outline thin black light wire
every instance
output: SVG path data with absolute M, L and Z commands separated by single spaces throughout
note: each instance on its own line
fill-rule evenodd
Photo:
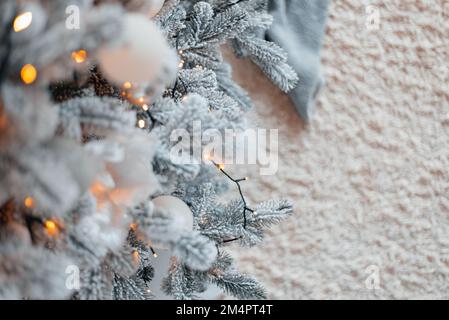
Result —
M 226 177 L 237 185 L 240 196 L 242 201 L 244 205 L 243 214 L 243 228 L 246 229 L 247 225 L 247 212 L 255 213 L 254 212 L 254 210 L 249 208 L 247 205 L 247 203 L 242 190 L 240 182 L 248 180 L 246 179 L 248 178 L 235 179 L 229 174 L 218 164 L 215 161 L 211 160 L 211 161 Z M 242 236 L 235 238 L 221 241 L 224 243 L 228 243 L 240 240 L 244 236 Z

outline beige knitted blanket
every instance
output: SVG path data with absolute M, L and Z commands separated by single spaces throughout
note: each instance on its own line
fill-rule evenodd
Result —
M 271 298 L 297 299 L 422 298 L 449 298 L 449 2 L 442 0 L 404 0 L 382 1 L 339 0 L 332 2 L 328 29 L 323 52 L 323 70 L 327 83 L 317 106 L 314 120 L 306 127 L 286 97 L 272 86 L 250 62 L 228 58 L 233 62 L 235 77 L 251 94 L 257 105 L 252 119 L 255 126 L 279 129 L 279 170 L 276 176 L 260 177 L 255 167 L 235 168 L 235 173 L 252 176 L 245 191 L 253 202 L 275 197 L 288 197 L 295 201 L 295 214 L 289 221 L 272 230 L 262 246 L 249 250 L 232 249 L 240 264 L 240 268 L 254 275 L 266 285 Z M 372 11 L 367 12 L 365 3 L 373 5 L 379 10 L 379 31 L 365 26 Z

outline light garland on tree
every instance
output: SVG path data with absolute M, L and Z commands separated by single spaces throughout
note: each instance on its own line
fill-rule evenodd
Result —
M 246 181 L 250 180 L 249 179 L 248 177 L 238 179 L 234 179 L 231 175 L 224 170 L 225 168 L 224 164 L 219 164 L 209 158 L 211 157 L 206 157 L 206 160 L 210 160 L 216 168 L 222 173 L 232 182 L 236 184 L 241 200 L 242 201 L 244 206 L 242 216 L 243 214 L 243 228 L 246 229 L 247 225 L 247 212 L 249 212 L 255 215 L 257 215 L 257 211 L 254 210 L 248 207 L 247 202 L 244 196 L 241 186 L 241 182 Z M 237 241 L 241 239 L 241 237 L 240 237 L 232 239 L 224 240 L 223 243 L 227 243 Z
M 219 46 L 226 41 L 241 41 L 250 46 L 253 35 L 249 21 L 261 7 L 252 0 L 238 1 L 228 5 L 198 1 L 127 0 L 99 1 L 82 3 L 83 25 L 71 42 L 61 41 L 71 34 L 57 28 L 60 2 L 50 2 L 44 7 L 38 2 L 17 4 L 7 0 L 0 4 L 0 9 L 13 8 L 13 15 L 8 16 L 0 35 L 1 44 L 6 50 L 0 50 L 0 116 L 8 122 L 0 131 L 6 151 L 0 150 L 0 175 L 8 189 L 0 185 L 0 239 L 14 239 L 15 253 L 32 258 L 31 263 L 42 266 L 29 274 L 12 274 L 0 281 L 12 279 L 5 287 L 17 287 L 19 295 L 33 297 L 39 284 L 32 280 L 51 273 L 45 286 L 51 289 L 40 296 L 83 299 L 151 299 L 149 284 L 154 275 L 151 259 L 159 257 L 154 249 L 165 248 L 176 258 L 163 285 L 164 291 L 176 298 L 191 299 L 211 282 L 240 298 L 264 298 L 264 291 L 256 281 L 237 273 L 232 266 L 232 259 L 217 247 L 238 240 L 243 245 L 253 245 L 260 242 L 263 228 L 278 221 L 291 212 L 291 204 L 281 201 L 265 202 L 250 209 L 240 185 L 247 179 L 234 179 L 221 164 L 210 162 L 239 189 L 240 199 L 227 205 L 215 202 L 214 198 L 222 183 L 211 176 L 205 163 L 180 165 L 170 159 L 170 134 L 176 127 L 192 131 L 191 122 L 199 118 L 209 128 L 240 128 L 241 113 L 250 104 L 244 92 L 231 80 L 231 76 L 219 53 Z M 264 71 L 284 84 L 293 84 L 294 78 L 282 73 L 287 67 L 277 48 L 262 41 L 255 44 L 260 47 L 247 52 L 267 52 L 254 60 L 264 61 Z M 81 288 L 74 293 L 66 290 L 64 283 L 66 261 L 72 260 L 81 267 Z M 5 261 L 28 262 L 4 252 L 0 246 L 0 272 Z M 103 7 L 104 2 L 115 3 Z M 51 258 L 44 253 L 51 250 Z M 6 294 L 0 288 L 0 297 Z M 35 291 L 21 290 L 30 287 Z M 144 14 L 136 13 L 144 8 Z

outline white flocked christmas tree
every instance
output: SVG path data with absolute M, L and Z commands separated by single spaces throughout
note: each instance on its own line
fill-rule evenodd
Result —
M 221 201 L 226 189 L 239 187 L 243 180 L 230 178 L 222 165 L 207 159 L 185 163 L 174 162 L 169 152 L 177 143 L 169 138 L 174 129 L 183 129 L 193 133 L 193 121 L 201 120 L 203 130 L 245 129 L 244 113 L 252 107 L 250 97 L 232 80 L 230 67 L 221 57 L 221 46 L 227 43 L 239 56 L 251 58 L 284 92 L 293 89 L 298 78 L 288 65 L 286 55 L 279 47 L 258 37 L 260 30 L 268 28 L 272 19 L 266 12 L 267 0 L 60 0 L 21 1 L 3 0 L 0 6 L 0 299 L 152 299 L 151 281 L 156 273 L 166 272 L 157 268 L 158 250 L 165 250 L 172 258 L 161 285 L 166 295 L 178 299 L 196 299 L 211 283 L 239 299 L 267 297 L 263 287 L 251 277 L 238 273 L 224 247 L 232 243 L 250 247 L 263 241 L 263 229 L 286 218 L 293 211 L 289 201 L 272 199 L 249 208 L 244 197 L 244 186 L 240 198 L 228 203 Z

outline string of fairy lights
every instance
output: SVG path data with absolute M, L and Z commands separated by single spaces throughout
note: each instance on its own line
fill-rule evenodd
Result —
M 241 200 L 243 204 L 243 229 L 246 229 L 247 225 L 247 212 L 249 212 L 253 214 L 254 215 L 258 215 L 257 211 L 253 210 L 254 209 L 249 208 L 247 202 L 245 198 L 242 190 L 241 183 L 250 179 L 247 177 L 242 178 L 238 179 L 234 179 L 229 173 L 225 171 L 225 167 L 224 164 L 219 164 L 217 163 L 213 160 L 209 159 L 213 165 L 231 181 L 236 184 Z M 228 243 L 240 240 L 244 236 L 242 236 L 234 238 L 221 241 L 224 243 Z
M 24 31 L 30 27 L 32 23 L 33 19 L 33 14 L 29 11 L 21 13 L 15 17 L 12 24 L 14 32 L 19 33 Z M 38 70 L 33 64 L 27 63 L 21 67 L 20 72 L 20 77 L 23 83 L 27 85 L 31 85 L 37 80 L 38 76 Z M 85 62 L 88 58 L 88 54 L 86 50 L 80 49 L 71 53 L 71 56 L 74 62 L 80 64 Z
M 234 179 L 230 174 L 226 172 L 224 164 L 220 164 L 206 157 L 223 175 L 236 185 L 243 205 L 243 228 L 246 229 L 247 225 L 247 213 L 249 212 L 257 216 L 257 212 L 249 207 L 242 190 L 241 183 L 248 180 L 248 177 L 240 179 Z M 125 82 L 122 86 L 121 96 L 140 108 L 141 108 L 154 123 L 155 121 L 150 112 L 150 106 L 145 96 L 134 97 L 131 90 L 135 86 L 130 82 Z M 42 225 L 47 235 L 53 238 L 57 237 L 64 230 L 64 226 L 62 222 L 55 219 L 42 219 L 28 214 L 26 218 L 28 225 L 31 219 Z M 17 33 L 23 32 L 30 27 L 33 21 L 33 14 L 29 11 L 18 14 L 12 21 L 12 30 Z M 32 63 L 26 63 L 20 69 L 20 79 L 26 85 L 31 85 L 37 81 L 39 74 L 38 69 Z M 87 51 L 82 49 L 71 52 L 71 58 L 75 63 L 80 64 L 85 63 L 89 56 Z M 36 206 L 34 198 L 29 196 L 24 199 L 23 204 L 28 211 L 32 211 Z M 183 69 L 187 64 L 183 57 L 183 50 L 178 50 L 180 61 L 178 65 L 179 69 Z M 147 129 L 148 123 L 143 119 L 137 119 L 137 127 L 141 129 Z M 242 236 L 231 239 L 223 240 L 223 244 L 239 240 L 243 237 Z M 174 94 L 181 79 L 178 76 L 171 94 Z M 149 248 L 155 258 L 158 256 L 150 242 Z M 134 223 L 130 225 L 130 229 L 136 232 L 138 227 Z M 134 258 L 139 258 L 139 254 L 136 250 L 132 252 Z M 187 98 L 187 94 L 181 97 L 182 102 Z M 182 83 L 186 92 L 187 87 Z M 201 69 L 202 66 L 195 66 Z
M 57 237 L 64 229 L 63 223 L 55 219 L 47 219 L 39 218 L 30 214 L 30 212 L 34 210 L 36 206 L 35 199 L 29 196 L 24 199 L 23 204 L 28 213 L 25 217 L 26 223 L 30 231 L 30 234 L 33 240 L 33 232 L 31 232 L 31 223 L 36 222 L 42 225 L 47 235 L 52 238 Z M 12 22 L 12 30 L 17 33 L 23 32 L 29 28 L 33 21 L 33 13 L 30 11 L 26 11 L 16 15 Z M 26 85 L 31 85 L 36 82 L 38 75 L 38 70 L 32 63 L 25 63 L 20 69 L 20 80 Z M 71 53 L 71 57 L 75 63 L 81 64 L 87 60 L 88 56 L 87 51 L 81 49 Z

